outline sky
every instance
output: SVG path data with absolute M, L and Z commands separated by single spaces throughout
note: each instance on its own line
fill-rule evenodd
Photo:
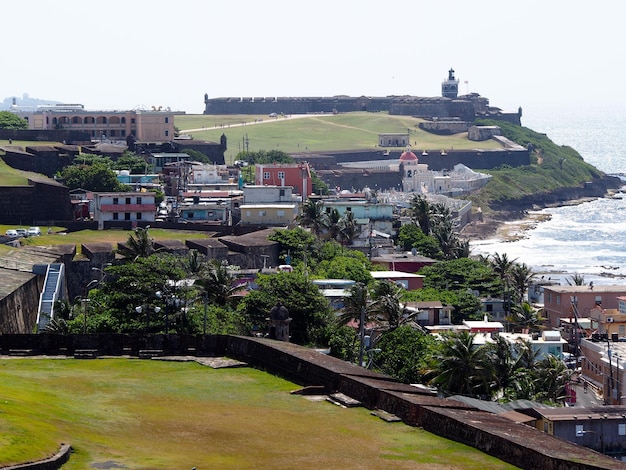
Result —
M 578 0 L 526 0 L 522 2 L 482 1 L 374 0 L 225 0 L 109 0 L 105 2 L 78 0 L 24 0 L 0 2 L 0 26 L 5 43 L 0 70 L 0 101 L 15 96 L 82 104 L 89 110 L 133 109 L 157 106 L 191 114 L 203 113 L 205 92 L 210 98 L 225 97 L 324 96 L 382 96 L 395 95 L 438 96 L 451 67 L 460 81 L 460 93 L 474 92 L 488 98 L 491 105 L 509 111 L 565 106 L 582 111 L 598 104 L 608 106 L 626 104 L 622 83 L 626 66 L 621 50 L 626 43 L 626 29 L 612 2 L 593 2 Z

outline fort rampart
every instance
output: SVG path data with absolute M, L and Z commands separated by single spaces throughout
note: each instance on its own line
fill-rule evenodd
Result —
M 5 355 L 17 351 L 35 354 L 74 355 L 79 350 L 94 350 L 96 355 L 119 355 L 140 356 L 142 350 L 160 351 L 164 355 L 215 355 L 232 357 L 255 367 L 283 377 L 303 386 L 321 386 L 329 393 L 340 392 L 359 401 L 367 408 L 382 410 L 397 416 L 409 425 L 422 427 L 429 432 L 469 445 L 521 468 L 530 469 L 555 470 L 626 469 L 626 464 L 583 447 L 555 438 L 536 429 L 455 401 L 436 397 L 415 387 L 400 383 L 389 377 L 326 355 L 314 350 L 292 344 L 259 338 L 235 336 L 115 335 L 4 335 L 0 336 L 0 352 Z

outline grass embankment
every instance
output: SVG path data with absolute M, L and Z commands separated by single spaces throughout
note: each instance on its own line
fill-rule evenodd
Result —
M 478 143 L 467 140 L 467 133 L 461 133 L 450 136 L 439 136 L 425 132 L 416 126 L 424 120 L 410 116 L 398 116 L 385 113 L 354 112 L 342 114 L 313 114 L 302 117 L 279 116 L 275 118 L 253 115 L 218 116 L 206 115 L 183 115 L 175 116 L 175 125 L 183 133 L 190 129 L 201 129 L 190 133 L 195 139 L 219 142 L 222 134 L 226 135 L 228 148 L 225 154 L 226 161 L 231 164 L 240 151 L 279 150 L 287 153 L 374 149 L 386 149 L 378 146 L 378 133 L 401 133 L 410 131 L 411 146 L 416 150 L 466 149 L 482 148 L 487 149 L 502 148 L 496 141 Z M 391 148 L 396 151 L 403 149 Z
M 343 409 L 325 402 L 314 402 L 288 393 L 299 386 L 269 374 L 249 368 L 215 370 L 197 364 L 125 359 L 78 360 L 71 359 L 3 359 L 0 365 L 0 465 L 43 458 L 55 451 L 62 442 L 71 444 L 75 452 L 63 469 L 108 468 L 156 469 L 263 468 L 366 468 L 493 469 L 513 467 L 474 449 L 399 423 L 385 423 L 362 408 Z
M 506 166 L 497 169 L 481 170 L 494 176 L 489 183 L 477 193 L 468 198 L 473 201 L 475 206 L 479 206 L 488 212 L 491 205 L 495 202 L 514 201 L 530 195 L 537 195 L 546 194 L 557 189 L 567 187 L 577 187 L 588 181 L 601 177 L 603 173 L 583 160 L 582 156 L 574 149 L 568 146 L 560 146 L 551 141 L 545 134 L 536 132 L 528 128 L 497 121 L 480 121 L 485 125 L 497 125 L 501 127 L 504 136 L 517 143 L 526 147 L 530 144 L 532 149 L 530 165 L 514 168 Z
M 41 227 L 42 232 L 42 236 L 24 238 L 20 239 L 21 246 L 40 246 L 61 245 L 65 244 L 76 245 L 77 253 L 81 254 L 81 245 L 91 243 L 111 243 L 115 249 L 118 243 L 126 242 L 131 234 L 134 233 L 130 230 L 85 230 L 65 233 L 63 227 L 52 227 L 53 234 L 48 235 L 47 232 L 48 227 Z M 170 230 L 151 228 L 149 234 L 155 241 L 176 240 L 189 240 L 201 238 L 206 238 L 211 236 L 211 232 L 200 232 L 177 230 Z M 0 256 L 6 255 L 16 248 L 7 245 L 0 244 Z M 0 233 L 5 234 L 7 229 L 23 228 L 27 227 L 12 225 L 0 225 Z

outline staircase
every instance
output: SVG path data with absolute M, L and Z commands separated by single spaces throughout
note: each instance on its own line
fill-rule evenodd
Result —
M 65 276 L 63 263 L 56 263 L 54 264 L 49 264 L 46 273 L 43 290 L 40 297 L 37 320 L 37 332 L 42 332 L 54 317 L 54 308 L 56 301 L 64 297 L 64 288 Z

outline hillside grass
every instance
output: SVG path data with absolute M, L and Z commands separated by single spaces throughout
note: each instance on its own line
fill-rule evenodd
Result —
M 525 127 L 497 121 L 478 121 L 479 124 L 500 126 L 504 136 L 526 147 L 531 146 L 531 164 L 526 166 L 513 168 L 505 165 L 499 168 L 486 170 L 476 169 L 494 176 L 489 183 L 477 193 L 471 195 L 468 199 L 472 200 L 475 206 L 479 206 L 488 212 L 494 203 L 517 200 L 529 195 L 546 194 L 561 187 L 577 187 L 588 181 L 601 177 L 603 173 L 585 161 L 576 150 L 568 146 L 560 146 L 551 141 L 546 135 Z
M 424 132 L 416 126 L 424 120 L 410 116 L 398 116 L 385 113 L 352 112 L 341 114 L 316 114 L 293 116 L 280 116 L 273 118 L 266 116 L 245 116 L 179 115 L 175 116 L 175 124 L 182 134 L 192 135 L 194 139 L 219 142 L 222 134 L 227 136 L 227 149 L 225 157 L 227 163 L 232 163 L 240 151 L 279 150 L 289 153 L 352 150 L 383 150 L 388 147 L 378 147 L 378 133 L 398 133 L 410 131 L 412 148 L 416 150 L 438 151 L 444 149 L 496 149 L 502 146 L 495 141 L 477 142 L 468 141 L 466 132 L 448 136 L 440 136 Z M 403 150 L 396 147 L 390 150 Z
M 364 408 L 341 408 L 326 402 L 315 402 L 290 393 L 297 385 L 261 371 L 248 368 L 214 370 L 191 362 L 186 363 L 128 359 L 75 360 L 71 359 L 0 359 L 0 466 L 44 458 L 56 451 L 61 443 L 70 443 L 74 451 L 63 470 L 94 468 L 168 469 L 251 468 L 291 469 L 296 468 L 356 468 L 507 469 L 513 467 L 475 449 L 400 423 L 387 423 L 373 416 Z

